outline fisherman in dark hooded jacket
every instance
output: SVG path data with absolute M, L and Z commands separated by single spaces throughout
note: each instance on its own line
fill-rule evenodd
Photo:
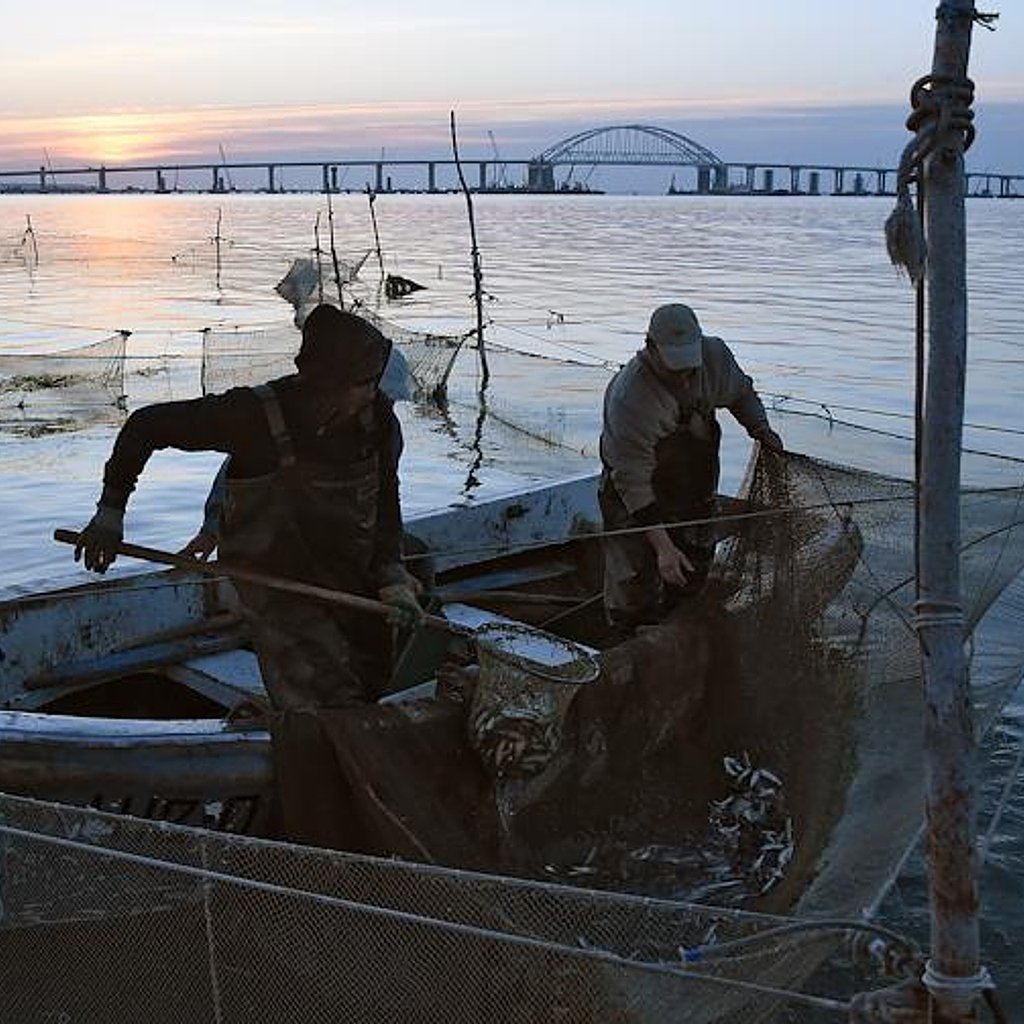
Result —
M 150 455 L 159 448 L 225 452 L 229 457 L 220 549 L 225 561 L 269 574 L 382 600 L 396 606 L 396 617 L 416 618 L 420 613 L 413 582 L 400 563 L 402 526 L 399 502 L 398 466 L 403 437 L 390 400 L 377 388 L 391 344 L 371 323 L 324 303 L 305 320 L 296 373 L 252 388 L 239 388 L 193 400 L 155 404 L 135 411 L 121 429 L 106 467 L 97 512 L 80 536 L 74 558 L 84 557 L 85 567 L 103 573 L 115 559 L 126 504 Z M 290 593 L 240 582 L 237 587 L 252 633 L 270 703 L 279 712 L 345 707 L 373 700 L 389 676 L 390 628 L 384 620 Z

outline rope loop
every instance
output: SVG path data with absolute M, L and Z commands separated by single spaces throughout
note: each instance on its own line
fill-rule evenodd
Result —
M 906 122 L 906 127 L 917 135 L 904 151 L 900 166 L 899 176 L 907 182 L 916 179 L 919 170 L 927 156 L 931 154 L 939 143 L 949 145 L 954 133 L 962 135 L 962 148 L 965 153 L 973 142 L 975 135 L 971 105 L 974 95 L 974 82 L 968 78 L 929 75 L 921 76 L 912 86 L 910 98 L 913 109 Z
M 943 999 L 965 1012 L 969 1012 L 978 998 L 986 992 L 995 989 L 995 984 L 988 969 L 982 965 L 972 976 L 963 977 L 946 975 L 936 968 L 932 961 L 928 959 L 921 981 L 923 985 L 933 997 Z
M 910 94 L 912 110 L 906 121 L 906 126 L 915 136 L 904 149 L 900 159 L 896 184 L 897 202 L 885 225 L 886 244 L 891 261 L 897 268 L 905 270 L 913 283 L 918 284 L 923 280 L 927 255 L 927 244 L 910 192 L 910 183 L 917 183 L 919 192 L 923 186 L 922 169 L 927 158 L 940 146 L 951 152 L 967 152 L 975 137 L 972 106 L 975 85 L 970 79 L 928 74 L 914 81 Z

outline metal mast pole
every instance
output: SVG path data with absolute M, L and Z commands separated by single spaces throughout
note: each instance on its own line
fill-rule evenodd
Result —
M 960 587 L 960 479 L 967 331 L 964 150 L 972 134 L 969 106 L 973 86 L 966 77 L 975 10 L 973 0 L 945 0 L 939 3 L 932 71 L 926 86 L 934 134 L 924 168 L 927 316 L 927 347 L 919 480 L 919 585 L 915 624 L 919 637 L 925 692 L 925 731 L 927 843 L 931 905 L 931 957 L 923 980 L 942 1020 L 969 1021 L 986 976 L 979 966 L 978 890 L 976 877 L 975 740 L 964 645 L 964 626 Z

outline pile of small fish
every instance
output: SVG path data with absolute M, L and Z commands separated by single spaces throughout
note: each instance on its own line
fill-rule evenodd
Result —
M 545 873 L 573 882 L 599 886 L 626 887 L 633 891 L 725 906 L 740 906 L 752 897 L 766 893 L 783 878 L 794 853 L 792 818 L 786 815 L 781 780 L 769 770 L 752 766 L 748 753 L 722 759 L 730 790 L 725 797 L 709 804 L 707 833 L 683 845 L 656 843 L 637 845 L 615 835 L 615 829 L 601 836 L 591 836 L 584 848 L 582 857 L 572 864 L 544 864 Z
M 721 800 L 712 802 L 709 809 L 709 820 L 713 833 L 732 865 L 735 876 L 743 882 L 749 895 L 765 894 L 782 879 L 794 853 L 792 818 L 786 815 L 781 780 L 767 769 L 754 767 L 745 751 L 739 758 L 727 756 L 722 760 L 731 791 Z
M 559 748 L 562 734 L 561 722 L 550 702 L 542 693 L 531 699 L 521 698 L 517 707 L 497 707 L 485 701 L 476 701 L 471 707 L 468 724 L 470 740 L 485 765 L 497 779 L 534 775 L 544 769 Z

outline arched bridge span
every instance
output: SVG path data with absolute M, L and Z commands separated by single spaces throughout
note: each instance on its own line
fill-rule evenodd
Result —
M 568 137 L 547 148 L 535 159 L 538 163 L 550 165 L 569 164 L 612 164 L 692 166 L 720 166 L 724 162 L 709 149 L 690 139 L 669 129 L 642 125 L 622 125 L 591 129 Z

